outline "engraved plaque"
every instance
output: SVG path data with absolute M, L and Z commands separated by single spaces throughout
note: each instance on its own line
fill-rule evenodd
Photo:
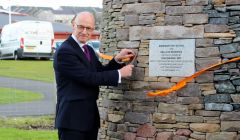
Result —
M 195 39 L 181 39 L 179 40 L 150 40 L 149 49 L 149 76 L 176 76 L 185 77 L 194 74 L 195 70 Z

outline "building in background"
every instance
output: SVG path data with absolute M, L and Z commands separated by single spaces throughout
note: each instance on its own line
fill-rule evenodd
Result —
M 48 7 L 37 7 L 19 6 L 12 6 L 11 9 L 14 12 L 22 13 L 27 14 L 31 16 L 35 17 L 41 20 L 45 20 L 53 22 L 62 23 L 66 24 L 71 25 L 71 21 L 74 16 L 78 13 L 82 11 L 88 11 L 94 14 L 94 15 L 96 19 L 96 30 L 100 29 L 102 13 L 102 9 L 97 7 L 78 7 L 62 6 L 57 9 L 55 9 Z
M 54 12 L 52 14 L 48 14 L 51 13 L 51 8 L 44 8 L 39 10 L 39 9 L 33 7 L 25 8 L 15 7 L 14 9 L 18 12 L 12 12 L 12 23 L 25 20 L 30 20 L 49 21 L 47 18 L 52 19 L 49 17 L 55 17 L 56 21 L 50 21 L 51 22 L 52 22 L 54 33 L 54 46 L 57 47 L 72 33 L 72 28 L 71 24 L 68 24 L 68 22 L 70 23 L 72 19 L 75 14 L 73 11 L 74 14 L 70 14 L 70 12 L 62 13 L 57 14 L 57 12 Z M 1 31 L 4 25 L 9 24 L 9 11 L 1 9 L 0 10 L 0 34 L 1 36 Z M 93 40 L 98 40 L 100 36 L 100 32 L 96 30 L 95 30 L 92 37 Z M 42 14 L 45 13 L 45 19 L 37 17 L 32 16 L 34 15 L 40 15 Z M 78 12 L 76 9 L 75 12 Z

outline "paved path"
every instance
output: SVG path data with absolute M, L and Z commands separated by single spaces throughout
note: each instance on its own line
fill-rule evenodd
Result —
M 44 95 L 44 99 L 39 101 L 28 102 L 22 103 L 8 104 L 0 105 L 0 116 L 24 116 L 43 115 L 54 114 L 55 112 L 55 105 L 56 101 L 55 90 L 55 86 L 53 83 L 49 83 L 37 81 L 21 79 L 12 78 L 0 77 L 0 87 L 15 88 L 15 89 L 26 90 L 34 92 L 42 93 Z

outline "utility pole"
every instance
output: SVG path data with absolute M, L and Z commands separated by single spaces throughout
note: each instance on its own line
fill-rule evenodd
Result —
M 11 17 L 12 19 L 11 10 L 11 0 L 9 0 L 9 4 L 8 8 L 9 12 L 8 10 L 9 14 L 9 23 L 10 25 L 12 20 Z
M 10 25 L 12 20 L 11 19 L 11 4 L 9 4 L 9 23 Z

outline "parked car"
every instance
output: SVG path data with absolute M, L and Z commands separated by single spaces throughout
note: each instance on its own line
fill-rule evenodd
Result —
M 99 53 L 100 51 L 101 44 L 99 40 L 91 40 L 86 43 L 93 48 L 95 52 Z

